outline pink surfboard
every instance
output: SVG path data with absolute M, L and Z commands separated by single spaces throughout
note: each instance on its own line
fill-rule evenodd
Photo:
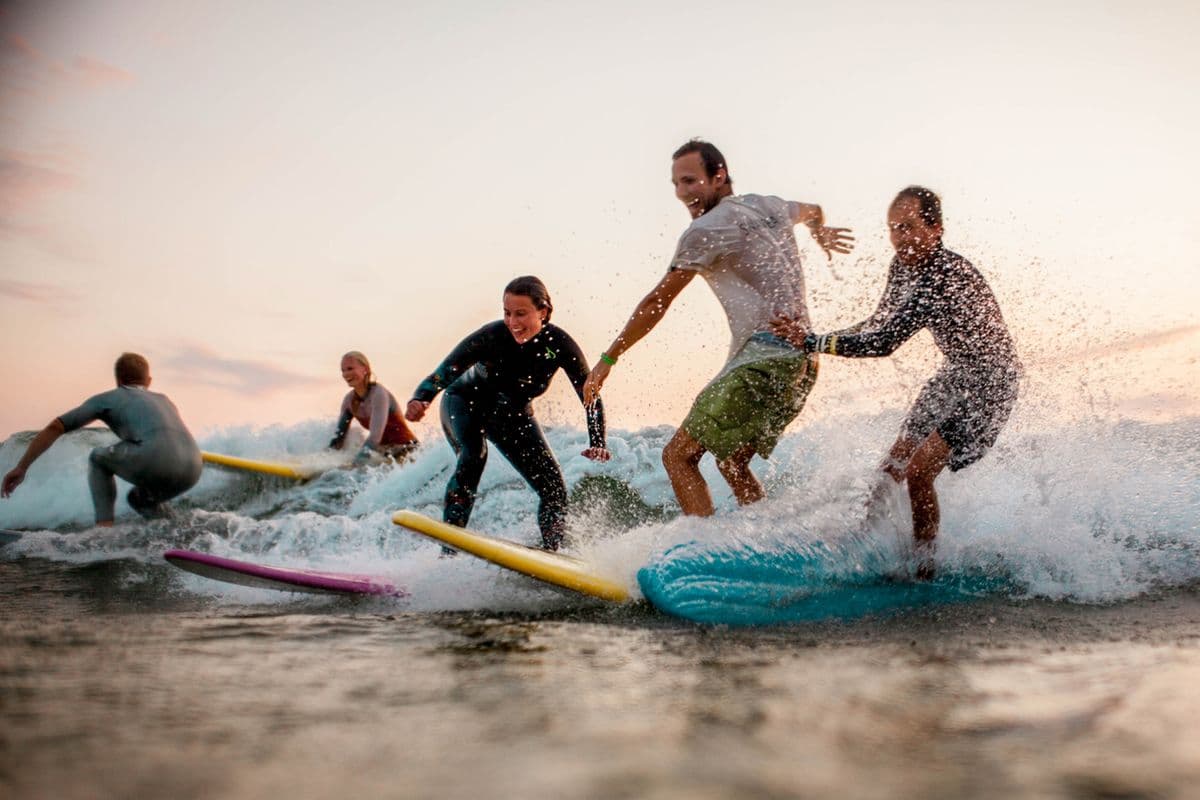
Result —
M 164 558 L 174 566 L 207 578 L 247 586 L 294 592 L 388 596 L 400 597 L 408 595 L 407 591 L 383 577 L 309 570 L 256 564 L 200 552 L 174 549 L 164 552 Z

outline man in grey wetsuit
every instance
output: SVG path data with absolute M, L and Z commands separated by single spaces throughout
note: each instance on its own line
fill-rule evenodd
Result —
M 148 391 L 151 380 L 148 362 L 140 354 L 124 353 L 114 365 L 117 388 L 94 396 L 78 407 L 58 417 L 37 434 L 16 466 L 3 478 L 2 495 L 7 498 L 24 479 L 27 468 L 63 434 L 80 428 L 95 420 L 101 420 L 122 440 L 116 444 L 95 449 L 90 453 L 89 480 L 97 526 L 112 526 L 116 496 L 115 475 L 135 485 L 127 497 L 130 507 L 146 518 L 162 515 L 164 502 L 190 489 L 199 479 L 202 467 L 200 450 L 172 402 L 164 395 Z
M 889 233 L 896 255 L 890 266 L 883 296 L 873 316 L 853 327 L 823 335 L 814 334 L 800 321 L 782 317 L 773 324 L 774 331 L 807 352 L 852 357 L 887 357 L 919 330 L 928 328 L 945 359 L 941 368 L 921 391 L 881 469 L 896 482 L 907 482 L 919 557 L 918 577 L 933 576 L 932 552 L 941 517 L 933 481 L 946 466 L 955 472 L 979 460 L 994 444 L 1015 405 L 1022 368 L 994 294 L 974 265 L 942 245 L 943 228 L 940 198 L 927 188 L 912 186 L 900 191 L 888 211 Z

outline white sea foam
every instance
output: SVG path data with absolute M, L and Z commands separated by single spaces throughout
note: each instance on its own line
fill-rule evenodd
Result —
M 0 502 L 0 527 L 37 531 L 4 549 L 2 557 L 35 556 L 81 562 L 127 557 L 156 562 L 165 548 L 183 547 L 267 563 L 384 575 L 408 587 L 413 597 L 399 604 L 416 610 L 481 608 L 523 610 L 556 607 L 563 597 L 470 558 L 440 559 L 436 545 L 390 524 L 391 513 L 403 507 L 439 517 L 445 484 L 454 465 L 450 448 L 440 438 L 427 442 L 409 465 L 333 471 L 303 485 L 207 467 L 199 484 L 176 503 L 177 519 L 144 523 L 120 500 L 117 525 L 109 530 L 91 528 L 92 510 L 85 477 L 88 450 L 113 439 L 107 432 L 88 430 L 65 436 L 31 468 L 26 481 L 11 498 Z M 1158 424 L 1082 422 L 1047 431 L 1018 416 L 992 452 L 971 468 L 938 478 L 943 517 L 938 558 L 952 568 L 1000 564 L 1034 596 L 1092 602 L 1112 601 L 1200 580 L 1200 418 Z M 767 501 L 739 510 L 709 457 L 702 464 L 719 511 L 713 518 L 647 522 L 630 530 L 615 528 L 601 513 L 573 518 L 568 545 L 636 587 L 636 570 L 674 543 L 698 539 L 778 550 L 820 540 L 855 555 L 853 540 L 863 531 L 862 505 L 901 417 L 898 410 L 877 415 L 802 423 L 782 440 L 770 461 L 753 463 L 769 492 Z M 582 457 L 587 434 L 572 428 L 548 428 L 547 435 L 571 488 L 587 476 L 608 476 L 633 488 L 648 506 L 674 511 L 674 499 L 660 461 L 671 427 L 610 432 L 613 460 L 603 465 Z M 471 527 L 528 544 L 537 541 L 536 497 L 505 459 L 493 451 L 480 486 Z M 231 428 L 208 435 L 201 442 L 203 449 L 262 459 L 313 463 L 328 437 L 328 424 L 316 421 L 289 427 Z M 908 535 L 906 498 L 896 491 L 888 520 L 872 534 L 903 559 Z M 243 603 L 249 597 L 276 602 L 281 595 L 186 577 L 184 588 Z M 0 470 L 9 470 L 30 438 L 19 433 L 0 445 Z

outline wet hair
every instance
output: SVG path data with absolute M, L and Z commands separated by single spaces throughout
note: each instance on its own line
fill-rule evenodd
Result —
M 547 288 L 541 280 L 534 276 L 522 276 L 514 279 L 505 287 L 504 294 L 528 297 L 536 309 L 546 311 L 545 321 L 549 323 L 553 310 L 551 299 Z
M 941 226 L 943 219 L 942 214 L 941 201 L 937 194 L 928 188 L 912 185 L 901 190 L 896 196 L 892 203 L 893 207 L 903 199 L 908 198 L 916 200 L 919 205 L 919 215 L 927 226 Z
M 145 357 L 137 353 L 125 352 L 120 355 L 114 365 L 114 375 L 118 385 L 138 385 L 143 386 L 147 385 L 150 375 L 149 363 Z
M 342 360 L 349 358 L 357 361 L 365 367 L 367 371 L 367 383 L 372 384 L 376 382 L 370 362 L 361 351 L 353 350 L 347 352 L 342 356 Z
M 672 161 L 692 153 L 698 153 L 704 165 L 707 176 L 713 178 L 718 170 L 724 168 L 726 172 L 727 184 L 732 188 L 733 180 L 724 157 L 717 147 L 711 143 L 697 138 L 693 138 L 677 149 L 672 156 Z

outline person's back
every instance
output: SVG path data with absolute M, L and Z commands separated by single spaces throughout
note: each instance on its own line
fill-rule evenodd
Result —
M 77 409 L 60 416 L 67 431 L 75 430 L 94 420 L 101 420 L 123 441 L 144 445 L 153 445 L 162 442 L 170 442 L 185 449 L 195 449 L 198 458 L 199 449 L 174 404 L 164 395 L 136 385 L 124 385 L 91 397 Z
M 200 450 L 173 403 L 164 395 L 150 391 L 142 385 L 126 384 L 89 398 L 83 405 L 58 417 L 66 432 L 78 429 L 94 420 L 103 421 L 121 440 L 116 445 L 94 449 L 90 456 L 89 480 L 98 521 L 111 521 L 115 496 L 114 474 L 135 485 L 127 497 L 132 508 L 145 517 L 160 515 L 162 503 L 192 487 L 199 479 L 202 469 Z

